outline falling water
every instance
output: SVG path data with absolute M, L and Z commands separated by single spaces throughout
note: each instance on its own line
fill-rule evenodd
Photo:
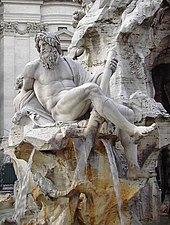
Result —
M 84 169 L 85 169 L 87 164 L 87 160 L 88 156 L 87 155 L 89 151 L 87 150 L 92 148 L 90 147 L 92 146 L 88 146 L 88 142 L 86 140 L 82 139 L 76 139 L 75 137 L 74 142 L 74 147 L 75 155 L 77 163 L 77 167 L 75 173 L 75 178 L 79 180 L 86 180 L 86 176 L 84 174 Z M 78 150 L 80 154 L 77 153 L 77 149 Z
M 14 215 L 15 220 L 19 225 L 20 223 L 20 218 L 22 218 L 24 216 L 26 208 L 26 198 L 28 193 L 30 181 L 29 176 L 30 178 L 30 171 L 31 169 L 33 156 L 35 152 L 35 148 L 34 147 L 29 158 L 28 163 L 28 164 L 25 175 L 21 182 L 21 189 L 16 199 L 15 206 L 15 217 Z
M 114 189 L 117 201 L 119 214 L 120 220 L 120 224 L 122 225 L 126 224 L 125 223 L 123 219 L 123 216 L 121 212 L 122 200 L 120 195 L 119 180 L 118 176 L 118 172 L 115 159 L 111 146 L 109 142 L 109 141 L 102 139 L 102 141 L 105 147 L 106 151 L 107 152 L 110 165 L 111 172 L 114 184 Z

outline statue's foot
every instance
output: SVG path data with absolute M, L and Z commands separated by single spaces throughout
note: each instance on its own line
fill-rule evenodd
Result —
M 127 173 L 127 179 L 132 180 L 136 180 L 141 178 L 146 179 L 153 177 L 157 176 L 156 175 L 156 173 L 151 173 L 146 169 L 142 169 L 138 167 L 135 166 L 135 167 L 129 169 Z
M 130 136 L 133 136 L 135 138 L 135 142 L 142 138 L 142 137 L 146 136 L 150 133 L 155 129 L 156 129 L 156 125 L 154 122 L 152 125 L 147 127 L 148 126 L 136 126 L 132 135 Z

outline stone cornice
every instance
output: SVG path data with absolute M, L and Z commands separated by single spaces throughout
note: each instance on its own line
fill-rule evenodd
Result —
M 29 4 L 27 3 L 32 4 L 43 4 L 43 0 L 1 0 L 1 3 L 7 3 L 22 4 Z
M 59 1 L 50 1 L 52 2 L 48 1 L 46 3 L 46 1 L 42 4 L 45 5 L 69 5 L 74 6 L 72 5 L 79 7 L 80 7 L 80 4 L 77 3 L 72 1 L 61 1 L 63 2 Z
M 56 1 L 60 2 L 62 1 L 60 0 L 44 0 L 44 2 L 53 2 L 55 1 L 58 2 Z M 66 0 L 65 1 L 70 2 L 68 1 L 73 2 L 73 0 L 72 0 Z M 63 3 L 64 1 L 64 0 L 62 0 Z
M 11 22 L 1 21 L 0 24 L 0 34 L 4 33 L 2 32 L 9 33 L 17 33 L 21 35 L 29 34 L 34 33 L 36 33 L 40 31 L 46 31 L 48 28 L 48 24 L 42 23 L 37 23 L 33 22 L 33 23 L 30 22 L 26 23 L 22 23 L 23 26 L 24 24 L 24 29 L 22 25 L 22 30 L 19 25 L 22 24 L 16 21 L 17 22 Z

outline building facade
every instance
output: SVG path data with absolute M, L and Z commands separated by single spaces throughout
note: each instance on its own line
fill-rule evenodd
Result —
M 66 54 L 67 49 L 70 44 L 74 29 L 72 25 L 72 15 L 75 10 L 79 9 L 80 5 L 78 2 L 70 0 L 65 1 L 65 0 L 28 0 L 1 0 L 0 3 L 0 137 L 1 139 L 8 136 L 11 125 L 11 119 L 14 113 L 14 110 L 12 102 L 17 93 L 15 86 L 16 78 L 21 74 L 26 63 L 37 58 L 38 55 L 34 46 L 34 38 L 36 33 L 42 30 L 53 32 L 57 32 L 61 40 L 63 54 Z

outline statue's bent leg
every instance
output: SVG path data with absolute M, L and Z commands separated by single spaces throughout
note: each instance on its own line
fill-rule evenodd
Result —
M 85 114 L 88 110 L 90 106 L 91 102 L 88 97 L 88 93 L 86 93 L 86 88 L 92 83 L 89 83 L 79 86 L 67 91 L 60 99 L 56 105 L 52 108 L 51 112 L 52 116 L 55 121 L 73 121 L 78 119 Z
M 137 144 L 134 143 L 133 138 L 128 135 L 128 133 L 120 129 L 118 129 L 118 133 L 119 139 L 124 149 L 128 165 L 128 176 L 129 178 L 129 174 L 134 174 L 134 170 L 136 170 L 140 169 L 137 158 Z M 134 114 L 133 110 L 132 110 L 126 106 L 122 105 L 118 103 L 115 103 L 116 107 L 118 108 L 122 115 L 126 117 L 126 118 L 129 122 L 134 123 Z
M 93 83 L 87 83 L 80 86 L 74 88 L 70 90 L 66 93 L 63 96 L 59 101 L 55 107 L 51 110 L 53 118 L 57 120 L 69 121 L 78 119 L 78 118 L 86 113 L 89 107 L 91 102 L 97 112 L 103 117 L 107 120 L 111 121 L 114 124 L 121 129 L 127 132 L 130 136 L 137 135 L 141 136 L 150 132 L 155 128 L 151 126 L 149 127 L 142 126 L 138 127 L 136 126 L 132 123 L 127 120 L 122 114 L 117 107 L 117 106 L 113 100 L 109 98 L 104 95 L 101 89 L 97 84 Z
M 138 163 L 137 154 L 137 146 L 138 146 L 135 142 L 134 144 L 134 139 L 128 135 L 128 133 L 120 129 L 119 128 L 119 133 L 118 135 L 121 143 L 124 149 L 128 165 L 128 167 L 127 178 L 130 179 L 147 178 L 150 176 L 148 171 L 141 169 Z M 132 123 L 134 123 L 134 111 L 129 108 L 123 105 L 121 105 L 117 103 L 115 103 L 120 112 Z
M 119 138 L 124 149 L 128 165 L 128 170 L 127 175 L 128 179 L 149 178 L 148 177 L 150 176 L 149 172 L 143 169 L 141 169 L 138 163 L 137 154 L 137 144 L 135 144 L 133 138 L 128 135 L 127 133 L 122 130 L 120 130 L 119 133 Z
M 152 125 L 148 127 L 144 126 L 137 126 L 127 120 L 123 114 L 121 113 L 120 108 L 116 102 L 114 102 L 114 100 L 103 95 L 102 91 L 98 85 L 94 84 L 93 85 L 89 91 L 89 97 L 94 107 L 99 114 L 107 120 L 111 121 L 114 124 L 121 129 L 125 131 L 131 136 L 136 136 L 137 138 L 144 135 L 148 134 L 150 132 L 155 129 L 155 124 Z

